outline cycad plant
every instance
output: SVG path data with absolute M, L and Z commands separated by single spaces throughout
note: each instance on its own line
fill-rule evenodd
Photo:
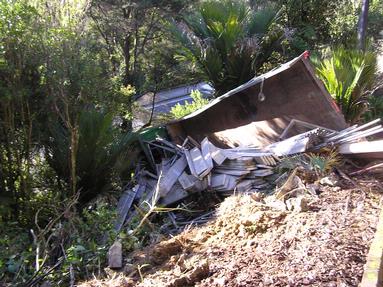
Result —
M 373 52 L 365 52 L 357 50 L 349 50 L 342 47 L 338 47 L 332 51 L 331 55 L 320 63 L 317 68 L 317 73 L 324 83 L 327 89 L 340 107 L 345 117 L 346 121 L 353 123 L 358 122 L 363 114 L 367 109 L 369 92 L 373 86 L 377 69 L 376 56 Z
M 176 25 L 174 31 L 183 48 L 179 52 L 180 59 L 190 61 L 202 69 L 206 76 L 216 90 L 217 96 L 244 83 L 253 77 L 262 66 L 280 46 L 283 35 L 282 30 L 275 24 L 279 14 L 271 8 L 266 8 L 256 11 L 250 10 L 244 2 L 239 0 L 226 0 L 222 1 L 210 0 L 201 3 L 198 11 L 193 15 L 184 18 L 184 23 Z
M 91 109 L 84 109 L 79 116 L 78 127 L 79 135 L 77 147 L 75 168 L 77 180 L 77 188 L 80 204 L 86 203 L 105 191 L 111 190 L 116 179 L 131 168 L 134 161 L 134 153 L 131 148 L 135 137 L 132 133 L 122 134 L 113 124 L 113 118 L 111 114 L 104 113 Z M 59 178 L 69 185 L 71 180 L 70 133 L 62 124 L 57 123 L 52 126 L 50 130 L 50 139 L 47 144 L 47 159 L 49 163 L 55 171 Z

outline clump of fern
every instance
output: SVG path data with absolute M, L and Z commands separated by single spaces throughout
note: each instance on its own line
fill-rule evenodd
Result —
M 320 153 L 315 153 L 301 154 L 284 158 L 279 164 L 276 169 L 277 174 L 281 175 L 285 173 L 288 174 L 298 167 L 300 174 L 304 174 L 305 179 L 313 179 L 318 178 L 327 174 L 331 172 L 334 167 L 341 165 L 341 160 L 338 153 L 334 150 L 324 150 Z

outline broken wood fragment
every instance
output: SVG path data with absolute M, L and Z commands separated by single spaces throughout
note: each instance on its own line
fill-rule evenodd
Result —
M 190 150 L 190 154 L 195 171 L 197 175 L 197 177 L 202 178 L 207 175 L 210 171 L 211 169 L 205 161 L 200 150 L 197 147 Z
M 209 141 L 206 137 L 201 143 L 201 150 L 204 160 L 207 165 L 209 170 L 213 169 L 214 166 L 213 163 L 212 157 L 210 153 L 210 147 L 209 149 L 210 143 Z
M 216 147 L 211 143 L 210 142 L 208 143 L 210 152 L 212 159 L 218 164 L 216 165 L 221 165 L 225 160 L 227 158 L 222 151 L 222 150 Z
M 383 140 L 378 140 L 374 141 L 366 141 L 354 143 L 346 143 L 339 146 L 339 153 L 347 155 L 368 154 L 371 156 L 376 155 L 373 157 L 378 158 L 383 158 Z
M 160 192 L 159 190 L 160 197 L 164 197 L 170 191 L 173 186 L 177 181 L 179 177 L 183 172 L 187 165 L 186 157 L 183 154 L 169 169 L 168 171 L 164 173 L 162 177 L 161 176 L 159 186 Z
M 139 190 L 142 191 L 142 188 L 145 188 L 145 186 L 141 187 L 140 185 L 136 185 L 133 189 L 125 191 L 121 197 L 118 203 L 117 208 L 117 219 L 115 225 L 115 229 L 116 231 L 120 231 L 124 223 L 128 213 L 137 194 Z
M 160 204 L 164 206 L 168 206 L 177 202 L 189 196 L 189 193 L 183 189 L 181 185 L 177 183 L 171 189 L 166 196 L 167 197 L 163 197 L 160 201 Z
M 113 269 L 117 269 L 122 268 L 123 263 L 122 258 L 122 245 L 120 241 L 115 241 L 111 247 L 109 248 L 108 255 L 108 264 L 109 268 Z

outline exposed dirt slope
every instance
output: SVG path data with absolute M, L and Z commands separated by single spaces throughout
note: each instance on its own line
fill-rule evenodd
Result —
M 86 282 L 83 286 L 201 286 L 357 286 L 361 279 L 366 255 L 374 233 L 380 208 L 381 186 L 378 181 L 360 179 L 357 186 L 342 189 L 338 187 L 321 186 L 319 197 L 312 197 L 305 212 L 280 211 L 266 206 L 254 196 L 233 196 L 226 199 L 217 211 L 217 219 L 202 227 L 189 230 L 171 239 L 145 249 L 132 255 L 132 265 L 128 265 L 124 276 L 112 280 Z M 137 271 L 140 265 L 144 279 L 141 281 Z

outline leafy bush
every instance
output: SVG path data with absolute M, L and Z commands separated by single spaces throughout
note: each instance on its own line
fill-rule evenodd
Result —
M 362 115 L 366 110 L 368 105 L 367 96 L 374 83 L 377 69 L 376 60 L 376 55 L 371 52 L 364 52 L 357 50 L 350 50 L 340 47 L 333 50 L 329 57 L 322 61 L 317 68 L 317 73 L 324 83 L 328 91 L 340 107 L 345 117 L 346 121 L 353 123 L 359 121 Z
M 170 113 L 173 118 L 178 119 L 183 117 L 201 108 L 209 103 L 209 100 L 202 97 L 202 95 L 198 90 L 194 90 L 191 94 L 193 101 L 189 103 L 187 102 L 183 105 L 179 104 L 179 103 L 174 106 L 171 110 Z
M 367 112 L 363 115 L 364 119 L 366 122 L 379 118 L 383 118 L 383 95 L 379 95 L 381 96 L 373 96 L 369 97 L 368 102 L 369 105 L 368 108 Z

